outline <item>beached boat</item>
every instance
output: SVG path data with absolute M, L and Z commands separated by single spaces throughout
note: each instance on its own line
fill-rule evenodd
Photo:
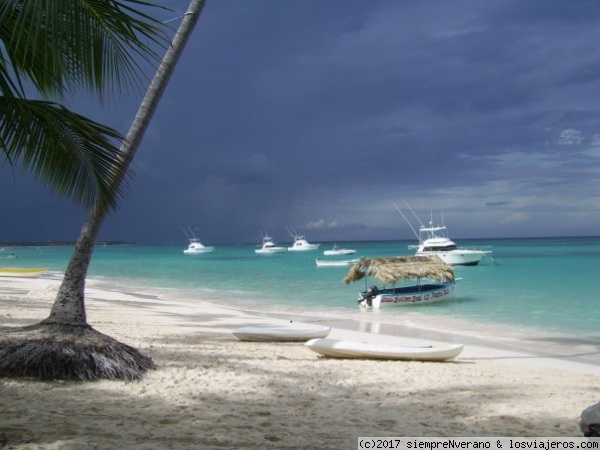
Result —
M 491 248 L 476 248 L 458 247 L 457 244 L 448 237 L 448 231 L 442 220 L 442 225 L 433 225 L 433 219 L 429 221 L 429 226 L 423 225 L 413 211 L 409 208 L 415 217 L 419 220 L 420 226 L 418 233 L 407 218 L 395 204 L 397 209 L 412 229 L 419 241 L 418 245 L 408 245 L 409 249 L 417 247 L 415 255 L 433 255 L 438 257 L 446 263 L 450 265 L 458 265 L 473 266 L 479 264 L 481 260 L 485 258 L 489 261 L 493 261 Z
M 322 338 L 327 336 L 330 332 L 331 328 L 327 326 L 313 326 L 309 324 L 294 324 L 287 326 L 251 326 L 239 328 L 232 332 L 239 339 L 245 341 L 276 342 L 304 342 L 316 338 Z
M 189 241 L 188 247 L 182 252 L 185 254 L 201 254 L 215 251 L 213 246 L 204 246 L 189 227 L 188 228 L 189 233 L 182 228 L 183 231 Z
M 317 250 L 321 244 L 312 244 L 307 241 L 303 235 L 300 235 L 292 231 L 288 230 L 290 233 L 294 240 L 292 246 L 288 247 L 288 251 L 304 251 Z
M 255 253 L 262 254 L 268 254 L 286 252 L 287 248 L 286 247 L 276 246 L 276 245 L 271 237 L 267 235 L 263 236 L 263 240 L 261 248 L 255 249 Z
M 331 260 L 315 259 L 315 262 L 316 266 L 348 266 L 356 263 L 360 260 L 357 257 L 356 259 L 342 260 Z
M 323 253 L 324 255 L 329 256 L 342 255 L 346 255 L 355 254 L 356 250 L 352 249 L 338 248 L 336 244 L 331 248 L 333 249 L 325 250 Z
M 48 268 L 4 268 L 0 267 L 0 276 L 5 277 L 10 277 L 33 278 L 38 277 L 48 272 Z
M 434 344 L 430 346 L 418 347 L 368 343 L 342 340 L 317 338 L 304 343 L 309 349 L 323 356 L 341 358 L 366 359 L 409 360 L 430 361 L 441 361 L 454 358 L 462 352 L 463 348 L 463 344 Z
M 349 271 L 344 279 L 345 284 L 372 277 L 387 285 L 392 284 L 392 287 L 383 287 L 373 286 L 359 293 L 358 303 L 360 307 L 379 308 L 384 305 L 396 305 L 400 306 L 435 303 L 445 300 L 451 297 L 455 290 L 456 284 L 452 267 L 434 256 L 407 256 L 405 257 L 370 258 L 361 258 Z M 395 285 L 400 281 L 406 284 L 400 286 Z

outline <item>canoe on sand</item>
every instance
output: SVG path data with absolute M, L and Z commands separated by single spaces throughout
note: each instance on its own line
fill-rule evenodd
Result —
M 31 278 L 34 277 L 38 277 L 43 274 L 48 272 L 48 268 L 4 268 L 0 267 L 0 276 L 5 277 L 27 277 Z
M 342 358 L 369 359 L 410 360 L 433 361 L 442 361 L 456 357 L 463 349 L 463 345 L 459 344 L 436 344 L 431 346 L 419 347 L 407 347 L 395 345 L 369 343 L 341 340 L 328 339 L 313 339 L 305 343 L 309 349 L 323 356 Z
M 295 324 L 287 326 L 251 326 L 239 328 L 232 332 L 238 339 L 245 341 L 280 342 L 304 342 L 311 339 L 326 337 L 330 331 L 330 327 L 324 326 L 315 326 L 300 324 Z

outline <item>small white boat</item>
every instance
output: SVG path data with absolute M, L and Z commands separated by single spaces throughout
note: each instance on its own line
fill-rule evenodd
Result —
M 276 342 L 304 342 L 311 339 L 325 337 L 330 333 L 331 328 L 327 326 L 312 326 L 308 324 L 294 324 L 287 326 L 251 326 L 239 328 L 232 332 L 239 339 L 245 341 Z
M 288 230 L 293 237 L 294 241 L 291 247 L 288 247 L 288 251 L 304 251 L 317 250 L 321 244 L 312 244 L 307 241 L 304 236 Z
M 361 258 L 349 271 L 344 279 L 346 284 L 371 276 L 386 284 L 392 284 L 391 288 L 372 286 L 366 290 L 359 293 L 358 303 L 360 307 L 373 308 L 379 308 L 384 305 L 396 305 L 400 306 L 435 303 L 448 299 L 454 294 L 456 283 L 452 267 L 435 256 L 407 256 L 405 257 L 373 258 Z M 398 287 L 394 284 L 399 281 L 404 281 L 406 285 Z
M 10 277 L 31 278 L 35 278 L 40 276 L 48 272 L 48 268 L 0 268 L 0 277 Z
M 335 244 L 332 249 L 323 251 L 325 252 L 322 253 L 327 256 L 342 255 L 346 255 L 355 254 L 357 250 L 351 249 L 338 248 Z
M 255 249 L 255 253 L 262 254 L 268 254 L 286 252 L 287 248 L 286 247 L 276 246 L 276 245 L 271 237 L 266 234 L 263 238 L 262 246 L 258 249 Z
M 211 246 L 205 246 L 196 238 L 191 238 L 188 247 L 182 252 L 185 254 L 199 254 L 213 252 L 215 247 Z
M 324 356 L 341 358 L 368 359 L 407 360 L 432 361 L 442 361 L 454 358 L 462 352 L 463 348 L 463 344 L 435 344 L 430 346 L 420 347 L 409 347 L 395 345 L 367 343 L 361 342 L 319 338 L 310 340 L 304 344 L 314 352 Z
M 198 254 L 209 253 L 214 251 L 214 246 L 204 246 L 197 237 L 196 237 L 191 229 L 189 229 L 189 234 L 182 228 L 185 234 L 189 241 L 188 247 L 182 252 L 185 254 Z
M 331 260 L 315 259 L 315 262 L 316 266 L 348 266 L 357 263 L 360 259 L 340 260 Z
M 397 209 L 413 231 L 420 242 L 416 245 L 408 245 L 409 249 L 417 247 L 415 255 L 434 255 L 438 257 L 448 264 L 453 265 L 458 265 L 473 266 L 479 264 L 481 260 L 485 258 L 489 261 L 493 261 L 491 256 L 492 252 L 490 248 L 474 248 L 458 247 L 448 236 L 448 232 L 445 224 L 433 226 L 433 217 L 428 226 L 422 224 L 412 209 L 407 205 L 409 209 L 417 219 L 421 225 L 417 234 L 411 223 L 397 206 L 395 205 Z

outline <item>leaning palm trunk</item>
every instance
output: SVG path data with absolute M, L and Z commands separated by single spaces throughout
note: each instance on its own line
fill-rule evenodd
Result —
M 108 211 L 106 204 L 98 203 L 91 211 L 84 224 L 49 317 L 38 324 L 5 332 L 0 335 L 0 376 L 24 376 L 42 379 L 67 379 L 84 380 L 107 379 L 138 379 L 147 371 L 156 368 L 153 360 L 135 349 L 119 342 L 95 330 L 87 323 L 85 308 L 85 282 L 94 247 L 100 230 Z M 148 126 L 188 39 L 191 35 L 204 6 L 206 0 L 192 0 L 179 28 L 145 96 L 121 148 L 122 157 L 126 160 L 122 171 L 118 174 L 116 183 L 121 183 Z

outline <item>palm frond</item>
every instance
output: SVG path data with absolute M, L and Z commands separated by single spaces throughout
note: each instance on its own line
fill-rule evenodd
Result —
M 3 0 L 0 5 L 0 37 L 14 71 L 26 75 L 44 96 L 61 95 L 81 87 L 100 94 L 109 86 L 119 92 L 132 86 L 140 87 L 143 72 L 140 62 L 157 63 L 159 59 L 152 46 L 165 46 L 167 41 L 161 32 L 162 26 L 139 8 L 160 8 L 155 4 L 134 0 L 55 0 L 51 1 Z
M 110 209 L 115 207 L 120 195 L 117 180 L 120 173 L 124 172 L 126 163 L 120 151 L 113 143 L 123 139 L 117 131 L 72 112 L 60 105 L 51 102 L 0 97 L 0 149 L 11 163 L 20 162 L 24 168 L 31 171 L 37 178 L 53 187 L 56 191 L 78 203 L 91 207 L 98 201 Z

